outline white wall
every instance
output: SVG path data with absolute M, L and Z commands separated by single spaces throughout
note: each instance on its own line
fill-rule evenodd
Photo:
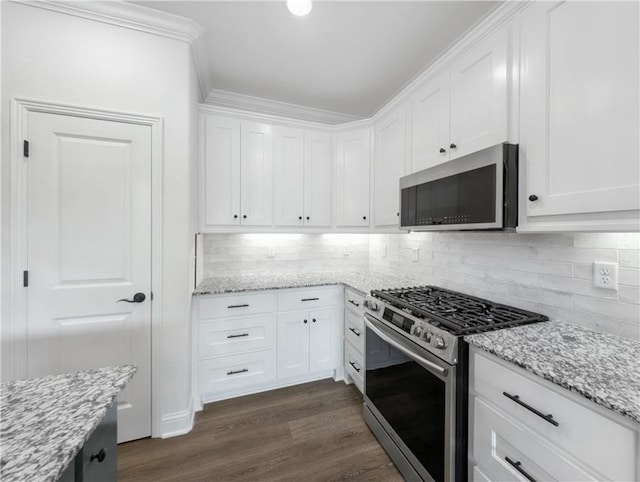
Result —
M 413 233 L 409 234 L 370 235 L 370 270 L 413 279 L 418 284 L 432 284 L 472 294 L 544 314 L 553 319 L 559 319 L 600 331 L 640 339 L 640 234 L 567 234 L 439 233 Z M 592 261 L 613 261 L 619 263 L 620 286 L 617 292 L 594 287 L 592 283 Z M 419 262 L 413 262 L 413 251 L 419 249 Z M 383 246 L 387 246 L 387 257 L 382 256 Z
M 9 301 L 7 271 L 9 232 L 7 228 L 10 196 L 9 147 L 10 123 L 9 100 L 14 97 L 161 117 L 164 119 L 163 252 L 162 270 L 164 278 L 160 300 L 163 316 L 161 330 L 152 335 L 159 340 L 158 366 L 160 373 L 160 414 L 165 417 L 188 412 L 190 396 L 190 300 L 189 267 L 192 236 L 195 226 L 193 212 L 194 173 L 197 124 L 195 75 L 188 43 L 11 2 L 0 2 L 2 10 L 2 232 L 2 309 L 2 378 L 11 376 L 10 355 L 6 349 L 8 320 L 6 315 Z

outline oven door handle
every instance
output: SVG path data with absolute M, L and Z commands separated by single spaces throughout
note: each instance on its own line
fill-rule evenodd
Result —
M 442 367 L 418 355 L 384 333 L 373 324 L 378 321 L 366 312 L 365 315 L 365 325 L 383 340 L 406 355 L 407 356 L 426 368 L 446 377 L 448 372 L 448 369 Z

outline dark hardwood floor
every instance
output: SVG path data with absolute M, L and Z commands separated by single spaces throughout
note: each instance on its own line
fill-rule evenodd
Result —
M 166 439 L 144 439 L 119 445 L 118 482 L 169 481 L 312 481 L 359 480 L 403 481 L 401 476 L 364 422 L 362 416 L 362 396 L 355 387 L 329 379 L 209 404 L 196 416 L 194 428 L 188 435 Z

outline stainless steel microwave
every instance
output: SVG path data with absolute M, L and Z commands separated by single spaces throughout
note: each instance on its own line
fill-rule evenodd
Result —
M 400 189 L 401 205 L 400 214 L 401 228 L 417 231 L 478 230 L 514 230 L 517 225 L 518 207 L 518 145 L 504 143 L 482 150 L 415 173 L 400 179 Z

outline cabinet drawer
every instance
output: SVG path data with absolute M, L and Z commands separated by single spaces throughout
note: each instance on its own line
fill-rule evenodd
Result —
M 242 352 L 260 350 L 275 347 L 275 334 L 276 314 L 272 314 L 243 318 L 222 319 L 199 324 L 199 358 L 225 355 Z
M 223 318 L 234 316 L 276 312 L 276 293 L 265 293 L 263 294 L 256 294 L 227 296 L 205 297 L 200 298 L 199 303 L 199 311 L 198 316 L 200 320 L 205 320 L 215 318 Z
M 634 452 L 635 436 L 633 431 L 563 395 L 555 389 L 538 382 L 520 373 L 518 367 L 508 368 L 480 353 L 474 351 L 472 377 L 475 391 L 497 406 L 502 411 L 533 430 L 544 438 L 564 449 L 612 480 L 632 480 L 635 476 L 636 465 Z M 505 392 L 544 415 L 551 414 L 558 425 L 555 426 L 505 395 Z
M 326 289 L 303 289 L 278 293 L 278 311 L 311 310 L 316 308 L 341 306 L 341 289 L 333 287 Z
M 504 415 L 490 407 L 478 398 L 474 398 L 472 404 L 474 422 L 473 453 L 475 459 L 490 480 L 527 480 L 512 464 L 516 464 L 531 477 L 538 481 L 585 481 L 598 480 L 598 478 L 586 472 L 544 442 L 530 430 L 523 426 L 510 420 Z
M 361 353 L 363 353 L 364 343 L 364 328 L 363 313 L 355 313 L 351 310 L 345 310 L 344 328 L 345 338 L 355 348 Z
M 276 372 L 275 367 L 275 349 L 256 352 L 199 361 L 199 392 L 203 394 L 224 392 L 274 380 Z
M 363 303 L 365 296 L 359 292 L 345 287 L 345 292 L 344 296 L 345 296 L 344 302 L 346 307 L 352 308 L 358 310 L 363 311 Z
M 349 342 L 345 342 L 345 367 L 347 372 L 354 382 L 354 383 L 361 392 L 364 392 L 364 364 L 363 355 L 354 348 Z

